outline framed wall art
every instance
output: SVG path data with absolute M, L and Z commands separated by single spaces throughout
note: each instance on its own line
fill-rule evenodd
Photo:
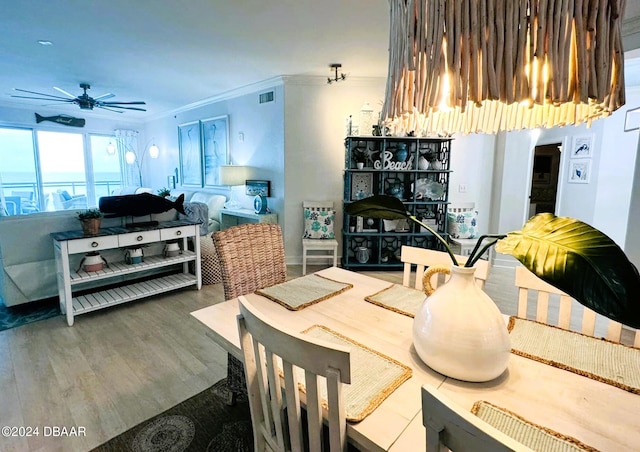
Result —
M 582 159 L 584 160 L 574 160 L 570 161 L 569 168 L 569 183 L 589 183 L 590 177 L 590 168 L 591 160 Z
M 201 125 L 202 141 L 203 170 L 204 174 L 204 187 L 210 187 L 221 186 L 220 181 L 219 170 L 220 166 L 228 164 L 229 154 L 229 139 L 228 116 L 221 116 L 219 117 L 211 118 L 200 121 Z
M 577 158 L 591 158 L 593 151 L 593 135 L 587 135 L 585 136 L 577 136 L 573 137 L 572 143 L 571 154 L 570 156 L 572 159 Z
M 183 186 L 192 187 L 202 187 L 203 183 L 201 144 L 200 125 L 198 120 L 193 122 L 187 123 L 178 126 L 179 149 L 180 167 L 181 178 Z
M 628 110 L 625 115 L 625 121 L 624 130 L 625 132 L 632 131 L 640 129 L 640 107 L 639 107 Z
M 246 180 L 246 195 L 251 196 L 261 195 L 266 197 L 270 197 L 270 181 L 264 180 Z

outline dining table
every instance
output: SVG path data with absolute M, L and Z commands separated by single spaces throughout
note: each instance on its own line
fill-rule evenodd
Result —
M 422 420 L 421 387 L 427 385 L 436 388 L 461 407 L 470 411 L 476 402 L 485 401 L 500 407 L 537 426 L 541 426 L 574 438 L 596 450 L 607 451 L 640 451 L 640 394 L 536 360 L 511 353 L 506 371 L 494 380 L 480 383 L 466 382 L 447 377 L 431 369 L 419 357 L 412 343 L 413 317 L 371 302 L 371 296 L 393 286 L 392 282 L 336 267 L 331 267 L 312 274 L 334 282 L 343 283 L 348 287 L 332 295 L 294 309 L 277 302 L 265 293 L 251 293 L 244 297 L 273 322 L 297 332 L 303 332 L 316 325 L 326 327 L 351 341 L 403 365 L 411 370 L 410 377 L 397 386 L 361 421 L 347 423 L 347 439 L 361 450 L 382 451 L 420 451 L 426 449 L 426 435 Z M 239 359 L 243 359 L 238 332 L 237 319 L 239 312 L 238 299 L 232 299 L 191 312 L 193 316 L 206 326 L 207 335 L 226 351 Z

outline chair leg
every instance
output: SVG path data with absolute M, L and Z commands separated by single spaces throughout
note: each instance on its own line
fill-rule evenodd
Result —
M 306 264 L 307 254 L 307 250 L 303 248 L 302 263 L 302 274 L 303 276 L 306 275 Z
M 232 355 L 228 353 L 227 378 L 227 387 L 229 392 L 226 401 L 227 405 L 232 406 L 236 403 L 238 395 L 247 394 L 246 381 L 243 363 Z

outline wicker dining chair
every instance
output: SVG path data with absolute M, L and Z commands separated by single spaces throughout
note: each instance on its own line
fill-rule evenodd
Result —
M 212 237 L 221 265 L 222 281 L 226 300 L 254 292 L 260 289 L 284 282 L 286 278 L 286 268 L 282 230 L 278 224 L 270 224 L 252 223 L 235 226 L 221 231 L 215 232 Z M 233 405 L 238 394 L 246 393 L 245 377 L 242 362 L 230 354 L 228 356 L 227 383 L 230 391 L 228 403 Z

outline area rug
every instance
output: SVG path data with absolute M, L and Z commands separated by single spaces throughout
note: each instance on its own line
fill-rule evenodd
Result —
M 183 451 L 234 452 L 253 451 L 253 436 L 249 406 L 246 396 L 240 394 L 234 407 L 225 403 L 227 390 L 225 378 L 217 382 L 213 386 L 166 411 L 132 428 L 94 449 L 93 452 L 113 452 L 132 451 L 137 452 L 166 451 L 179 452 Z
M 27 303 L 11 307 L 6 306 L 0 302 L 0 331 L 16 327 L 57 316 L 61 314 L 58 301 L 57 299 L 50 299 L 41 301 Z

